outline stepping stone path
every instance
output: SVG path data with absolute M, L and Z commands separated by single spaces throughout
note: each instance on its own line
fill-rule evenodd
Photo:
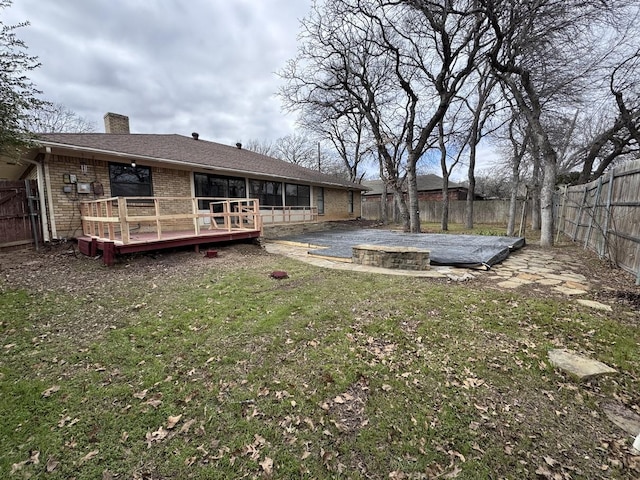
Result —
M 570 265 L 562 255 L 555 255 L 538 251 L 529 251 L 525 249 L 514 253 L 500 264 L 495 266 L 491 272 L 497 276 L 500 281 L 495 285 L 507 289 L 516 289 L 523 286 L 533 286 L 538 285 L 547 286 L 560 293 L 569 296 L 577 296 L 586 294 L 589 289 L 587 279 L 584 275 L 575 272 L 581 267 L 572 263 Z
M 617 373 L 617 371 L 603 363 L 580 355 L 570 350 L 558 349 L 548 351 L 548 356 L 551 363 L 562 370 L 576 376 L 581 380 L 586 380 L 601 375 Z

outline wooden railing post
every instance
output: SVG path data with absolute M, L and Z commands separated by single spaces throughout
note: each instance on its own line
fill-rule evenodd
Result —
M 123 244 L 127 244 L 130 243 L 130 238 L 129 225 L 127 219 L 128 214 L 126 197 L 117 197 L 118 213 L 120 221 L 121 235 Z
M 199 235 L 200 233 L 199 217 L 198 210 L 198 201 L 196 197 L 192 197 L 192 212 L 194 216 L 193 223 L 194 221 L 194 231 L 195 235 Z

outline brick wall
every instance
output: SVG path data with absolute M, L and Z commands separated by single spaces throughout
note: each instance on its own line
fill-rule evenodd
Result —
M 348 213 L 348 206 L 349 200 L 348 195 L 348 191 L 344 190 L 325 188 L 324 192 L 325 196 L 324 200 L 325 206 L 325 213 L 318 218 L 324 221 L 337 220 L 341 220 L 360 217 L 361 208 L 361 196 L 359 191 L 353 191 L 353 213 Z
M 57 238 L 73 238 L 82 234 L 80 215 L 80 202 L 112 197 L 109 176 L 108 161 L 57 155 L 50 155 L 46 161 L 48 182 L 51 187 L 51 195 L 53 200 Z M 154 166 L 151 170 L 153 195 L 157 197 L 192 197 L 191 172 Z M 357 191 L 353 191 L 353 213 L 348 213 L 348 191 L 339 189 L 324 188 L 325 214 L 319 217 L 320 221 L 342 220 L 359 217 L 361 213 L 361 194 Z M 161 202 L 161 214 L 182 214 L 191 212 L 190 202 L 176 200 Z M 129 206 L 129 215 L 149 215 L 155 212 L 153 205 L 141 203 Z M 193 224 L 192 220 L 186 219 L 163 223 L 163 230 L 179 230 L 192 228 Z M 65 183 L 65 175 L 75 175 L 78 183 L 91 183 L 90 194 L 78 193 L 77 184 Z M 155 225 L 148 225 L 144 222 L 138 227 L 140 231 L 154 230 Z M 95 194 L 98 186 L 102 186 L 103 194 Z M 71 192 L 64 192 L 65 187 L 71 188 Z M 82 165 L 87 166 L 83 171 Z
M 108 166 L 108 162 L 99 160 L 87 159 L 57 155 L 52 155 L 46 163 L 48 170 L 48 180 L 51 187 L 51 193 L 54 205 L 55 221 L 58 238 L 72 238 L 82 234 L 79 205 L 81 201 L 86 201 L 111 197 Z M 191 197 L 190 173 L 186 171 L 152 167 L 151 172 L 154 196 L 174 196 Z M 162 207 L 162 214 L 181 213 L 190 213 L 191 209 L 184 211 L 185 206 L 175 202 L 163 202 Z M 78 183 L 91 183 L 91 189 L 89 194 L 78 193 L 77 184 L 65 183 L 65 175 L 76 175 Z M 129 207 L 130 215 L 142 215 L 153 213 L 154 210 L 147 205 Z M 192 221 L 173 222 L 175 228 L 190 228 Z M 96 185 L 102 185 L 103 195 L 96 194 Z M 72 192 L 64 193 L 64 187 L 70 187 Z M 83 172 L 81 165 L 86 165 L 86 171 Z

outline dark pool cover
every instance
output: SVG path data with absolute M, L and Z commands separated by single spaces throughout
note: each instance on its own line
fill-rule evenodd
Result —
M 327 248 L 322 248 L 310 250 L 310 254 L 330 257 L 347 258 L 352 258 L 352 246 L 360 244 L 391 246 L 403 246 L 430 249 L 430 259 L 432 265 L 446 265 L 464 267 L 489 267 L 502 261 L 508 257 L 510 251 L 521 248 L 526 244 L 524 238 L 518 237 L 441 234 L 415 234 L 373 229 L 363 229 L 361 230 L 337 230 L 322 232 L 316 232 L 293 236 L 281 239 Z

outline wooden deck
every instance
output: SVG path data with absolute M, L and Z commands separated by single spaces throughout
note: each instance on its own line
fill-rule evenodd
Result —
M 201 198 L 169 197 L 137 198 L 116 197 L 89 202 L 82 202 L 82 212 L 83 235 L 77 239 L 80 252 L 92 257 L 102 251 L 104 263 L 109 266 L 114 264 L 117 255 L 122 254 L 164 249 L 186 246 L 194 246 L 198 249 L 200 245 L 243 240 L 261 237 L 262 227 L 258 201 L 254 199 L 206 199 L 209 203 L 209 210 L 204 212 L 196 207 Z
M 212 244 L 258 238 L 262 235 L 260 230 L 246 230 L 229 232 L 211 230 L 213 231 L 203 231 L 196 235 L 189 231 L 164 232 L 159 240 L 155 232 L 132 234 L 130 243 L 124 244 L 121 239 L 109 240 L 86 236 L 77 238 L 79 251 L 88 256 L 95 256 L 102 253 L 104 265 L 110 266 L 114 264 L 117 255 L 123 254 L 158 250 L 189 246 L 195 246 L 197 252 L 201 244 Z

